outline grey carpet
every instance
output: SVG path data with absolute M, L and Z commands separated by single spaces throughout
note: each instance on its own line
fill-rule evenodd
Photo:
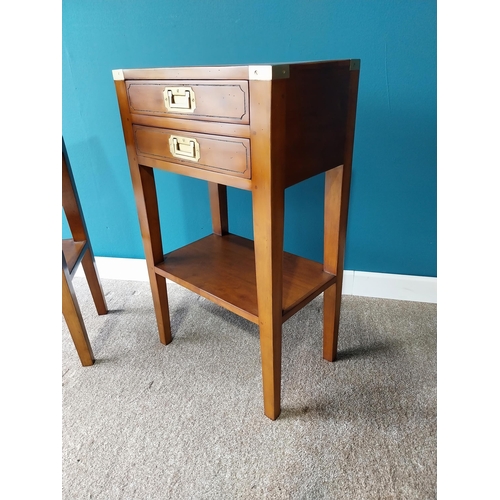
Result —
M 322 359 L 322 299 L 321 295 L 283 325 L 282 413 L 274 423 L 263 415 L 258 330 L 257 326 L 172 283 L 168 285 L 174 339 L 168 347 L 159 343 L 148 282 L 102 280 L 110 312 L 105 316 L 97 316 L 85 279 L 75 278 L 74 283 L 96 359 L 93 367 L 81 367 L 63 319 L 62 334 L 62 488 L 64 500 L 93 499 L 219 499 L 436 499 L 436 304 L 409 302 L 349 296 L 343 298 L 338 362 L 330 363 Z

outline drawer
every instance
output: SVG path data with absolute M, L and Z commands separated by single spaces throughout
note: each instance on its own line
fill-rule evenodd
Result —
M 236 138 L 151 127 L 133 125 L 135 143 L 138 155 L 166 161 L 204 170 L 212 171 L 250 179 L 251 175 L 250 150 L 250 140 L 243 138 Z
M 172 80 L 130 80 L 126 82 L 127 94 L 131 113 L 209 121 L 249 124 L 248 81 L 198 81 L 190 80 L 186 81 Z

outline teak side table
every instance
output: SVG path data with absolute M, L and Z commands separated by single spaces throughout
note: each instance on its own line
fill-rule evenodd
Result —
M 160 338 L 163 345 L 172 341 L 166 283 L 167 278 L 259 325 L 265 415 L 274 421 L 280 413 L 282 323 L 320 294 L 324 294 L 324 324 L 323 357 L 332 362 L 336 357 L 346 231 L 360 62 L 356 59 L 346 60 L 273 65 L 195 67 L 113 70 L 114 78 Z M 208 181 L 213 234 L 165 255 L 162 246 L 154 169 L 159 169 Z M 284 213 L 284 194 L 286 188 L 325 171 L 324 260 L 321 264 L 283 251 Z M 229 233 L 226 186 L 249 190 L 252 194 L 254 241 Z
M 90 366 L 94 364 L 94 356 L 72 281 L 79 266 L 81 263 L 98 315 L 108 314 L 108 309 L 103 291 L 85 221 L 64 140 L 62 142 L 62 206 L 66 216 L 72 237 L 62 240 L 62 310 L 69 331 L 81 362 L 82 366 Z

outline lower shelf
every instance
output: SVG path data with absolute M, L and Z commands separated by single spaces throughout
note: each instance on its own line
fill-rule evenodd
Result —
M 75 267 L 79 262 L 83 254 L 86 249 L 86 241 L 76 241 L 72 239 L 62 239 L 62 250 L 70 275 L 75 269 Z
M 258 324 L 258 312 L 254 250 L 254 241 L 234 235 L 229 234 L 223 236 L 211 235 L 165 255 L 164 261 L 155 267 L 156 273 L 165 277 L 253 322 Z M 310 301 L 337 281 L 334 275 L 324 272 L 321 264 L 289 253 L 284 252 L 283 267 L 283 321 L 286 320 Z

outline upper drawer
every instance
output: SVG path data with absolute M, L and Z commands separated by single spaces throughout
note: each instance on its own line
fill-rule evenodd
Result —
M 129 103 L 131 113 L 210 121 L 249 124 L 248 81 L 208 81 L 150 80 L 128 80 L 126 84 Z

